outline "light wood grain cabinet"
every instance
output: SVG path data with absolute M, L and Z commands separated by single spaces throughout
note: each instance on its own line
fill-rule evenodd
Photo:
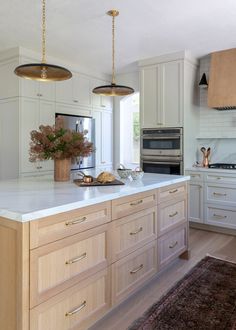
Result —
M 169 201 L 173 201 L 173 199 L 181 196 L 186 196 L 187 192 L 187 187 L 185 183 L 179 183 L 181 184 L 176 184 L 166 187 L 160 188 L 159 193 L 159 199 L 158 199 L 160 203 Z

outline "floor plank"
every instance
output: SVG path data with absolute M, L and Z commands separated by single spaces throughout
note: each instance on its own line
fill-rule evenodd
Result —
M 236 237 L 228 235 L 195 229 L 190 229 L 190 244 L 191 256 L 189 260 L 176 259 L 169 267 L 150 282 L 141 290 L 132 296 L 126 301 L 115 308 L 107 315 L 90 328 L 90 330 L 124 330 L 147 309 L 163 295 L 199 261 L 208 254 L 227 260 L 236 261 Z

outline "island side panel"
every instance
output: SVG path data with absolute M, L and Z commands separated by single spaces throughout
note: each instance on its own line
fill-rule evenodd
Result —
M 0 262 L 1 266 L 0 275 L 0 319 L 1 329 L 8 330 L 29 330 L 29 224 L 10 220 L 0 217 Z

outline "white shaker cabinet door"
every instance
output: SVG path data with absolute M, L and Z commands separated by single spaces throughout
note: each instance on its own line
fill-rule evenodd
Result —
M 189 187 L 189 221 L 197 222 L 199 223 L 203 223 L 203 188 L 202 183 L 192 182 L 190 182 Z
M 56 84 L 56 102 L 68 103 L 70 104 L 77 103 L 76 100 L 73 100 L 73 80 L 72 82 L 73 76 L 72 78 L 64 81 L 58 81 Z
M 36 99 L 22 99 L 20 107 L 20 173 L 34 172 L 38 170 L 39 164 L 30 162 L 29 160 L 30 138 L 30 132 L 33 130 L 37 130 L 39 125 L 39 101 Z
M 141 68 L 141 96 L 140 94 L 141 102 L 141 126 L 145 128 L 150 128 L 162 125 L 162 120 L 161 115 L 162 114 L 158 113 L 160 106 L 160 93 L 158 93 L 159 89 L 159 66 L 153 66 L 149 67 Z
M 183 123 L 182 122 L 183 100 L 183 76 L 182 71 L 183 66 L 181 61 L 174 61 L 170 62 L 161 64 L 161 87 L 162 91 L 161 100 L 161 109 L 160 120 L 165 127 L 181 127 Z
M 87 77 L 79 74 L 73 73 L 73 102 L 85 106 L 90 106 L 91 104 L 91 96 L 90 83 L 90 79 Z
M 108 165 L 112 164 L 112 160 L 113 156 L 112 157 L 113 143 L 113 133 L 112 135 L 113 129 L 113 117 L 112 112 L 107 111 L 103 111 L 102 114 L 102 162 L 101 160 L 102 165 Z

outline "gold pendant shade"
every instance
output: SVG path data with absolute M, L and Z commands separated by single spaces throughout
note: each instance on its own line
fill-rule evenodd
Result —
M 69 79 L 72 77 L 72 73 L 67 69 L 63 67 L 51 64 L 46 64 L 46 5 L 45 0 L 42 0 L 42 59 L 41 63 L 36 63 L 24 64 L 17 67 L 14 71 L 16 75 L 23 78 L 28 79 L 48 82 L 49 81 L 60 81 Z
M 108 85 L 99 86 L 93 89 L 93 93 L 98 94 L 104 96 L 125 96 L 134 93 L 134 89 L 130 87 L 121 85 L 117 85 L 115 82 L 115 17 L 119 15 L 119 11 L 115 10 L 111 10 L 107 12 L 107 16 L 108 15 L 112 17 L 112 84 Z

